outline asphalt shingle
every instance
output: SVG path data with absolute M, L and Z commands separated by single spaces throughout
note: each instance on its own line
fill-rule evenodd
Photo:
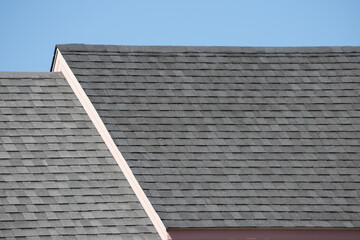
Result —
M 61 73 L 20 73 L 0 72 L 0 79 L 0 237 L 6 239 L 24 238 L 31 239 L 47 239 L 62 238 L 79 239 L 83 238 L 90 239 L 161 239 L 157 233 L 120 169 L 115 161 L 78 100 Z
M 360 47 L 273 48 L 207 47 L 158 47 L 75 45 L 57 45 L 60 51 L 97 110 L 99 114 L 166 227 L 174 228 L 191 227 L 360 227 L 360 97 Z M 9 143 L 8 148 L 15 148 Z

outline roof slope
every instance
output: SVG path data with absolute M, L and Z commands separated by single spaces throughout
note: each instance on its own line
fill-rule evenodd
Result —
M 288 48 L 193 47 L 150 47 L 71 45 L 58 45 L 59 49 L 95 107 L 156 210 L 168 228 L 192 227 L 360 227 L 360 75 L 360 47 Z
M 0 237 L 5 238 L 23 237 L 28 238 L 46 238 L 97 239 L 101 238 L 110 239 L 160 239 L 146 214 L 112 156 L 67 82 L 60 73 L 7 73 L 1 72 L 0 78 Z

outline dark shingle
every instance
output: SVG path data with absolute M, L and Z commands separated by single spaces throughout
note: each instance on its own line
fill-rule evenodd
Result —
M 113 158 L 70 87 L 60 73 L 15 73 L 1 72 L 0 77 L 0 123 L 1 138 L 0 151 L 0 237 L 7 239 L 21 238 L 34 239 L 53 238 L 90 239 L 94 238 L 139 239 L 160 239 L 142 207 L 120 169 Z
M 58 45 L 59 49 L 100 115 L 110 133 L 138 179 L 142 187 L 167 227 L 359 227 L 360 201 L 359 163 L 360 155 L 360 83 L 360 47 L 254 48 L 230 47 L 189 47 Z

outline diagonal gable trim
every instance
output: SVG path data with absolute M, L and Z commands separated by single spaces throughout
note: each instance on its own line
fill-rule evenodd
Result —
M 83 107 L 93 123 L 121 169 L 125 176 L 140 202 L 153 224 L 160 236 L 164 240 L 168 240 L 168 235 L 165 226 L 142 189 L 135 177 L 126 161 L 122 155 L 104 124 L 96 110 L 88 97 L 73 73 L 66 62 L 61 53 L 59 49 L 56 49 L 51 71 L 56 72 L 62 72 L 65 78 L 78 98 Z

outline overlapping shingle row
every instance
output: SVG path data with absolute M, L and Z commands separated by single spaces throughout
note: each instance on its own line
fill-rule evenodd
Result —
M 92 102 L 147 195 L 166 226 L 170 228 L 205 227 L 360 227 L 360 160 L 360 47 L 311 48 L 148 47 L 71 45 L 58 45 L 60 51 Z
M 69 85 L 60 73 L 0 73 L 0 234 L 0 238 L 11 239 L 20 238 L 37 239 L 160 239 L 153 226 L 121 171 Z

